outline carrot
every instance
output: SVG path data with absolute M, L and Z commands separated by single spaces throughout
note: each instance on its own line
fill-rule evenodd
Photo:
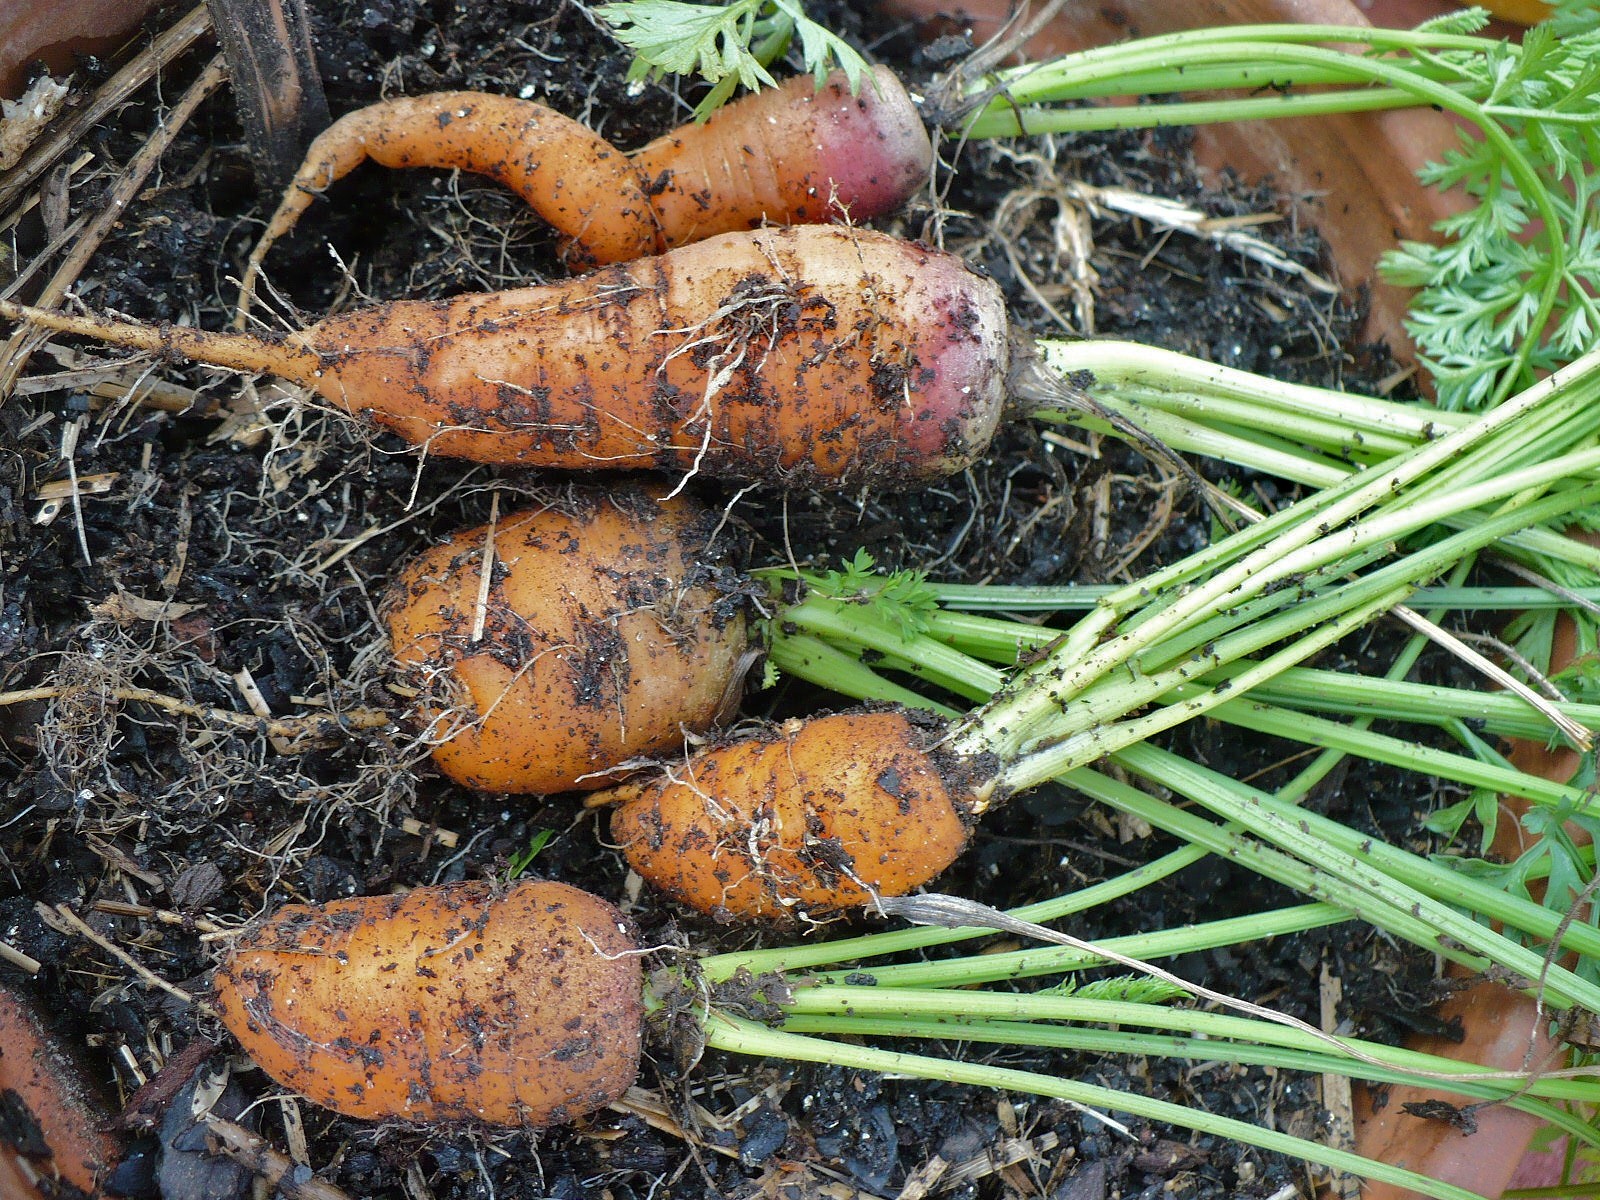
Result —
M 932 880 L 959 853 L 967 825 L 1011 797 L 1055 778 L 1096 795 L 1091 763 L 1107 758 L 1302 854 L 1306 821 L 1275 812 L 1265 826 L 1249 824 L 1268 799 L 1237 784 L 1225 789 L 1149 743 L 1155 736 L 1208 713 L 1271 712 L 1239 698 L 1409 599 L 1418 586 L 1500 538 L 1559 521 L 1600 496 L 1600 483 L 1568 484 L 1596 459 L 1595 381 L 1600 379 L 1600 351 L 1488 414 L 1314 494 L 1143 578 L 1102 595 L 1072 627 L 1044 635 L 1033 625 L 1019 641 L 988 626 L 934 621 L 915 577 L 867 586 L 793 572 L 814 594 L 789 601 L 771 622 L 772 661 L 780 670 L 855 694 L 935 707 L 933 702 L 877 676 L 852 657 L 870 651 L 887 665 L 985 703 L 921 723 L 896 708 L 824 718 L 705 748 L 657 777 L 595 794 L 589 803 L 613 806 L 613 836 L 638 874 L 681 899 L 718 915 L 770 917 L 859 906 Z M 1009 676 L 946 643 L 967 637 L 1010 660 L 1025 646 L 1040 652 Z M 1321 730 L 1305 740 L 1338 746 L 1337 734 Z M 1438 535 L 1411 540 L 1428 526 Z M 1523 450 L 1539 436 L 1538 455 Z
M 122 1147 L 104 1100 L 96 1091 L 88 1074 L 40 1019 L 42 1010 L 24 987 L 0 980 L 0 1096 L 4 1097 L 5 1136 L 0 1138 L 0 1195 L 9 1200 L 44 1200 L 63 1197 L 100 1195 L 99 1187 L 121 1155 Z
M 707 549 L 713 515 L 685 495 L 663 500 L 659 489 L 624 487 L 605 493 L 572 489 L 554 501 L 454 535 L 418 556 L 392 584 L 381 607 L 402 677 L 420 691 L 419 718 L 439 769 L 457 781 L 479 790 L 538 793 L 601 787 L 617 777 L 605 773 L 629 759 L 681 745 L 684 732 L 709 729 L 738 688 L 746 626 L 737 601 L 718 589 Z M 488 589 L 480 587 L 486 561 L 493 561 Z
M 505 889 L 475 881 L 413 890 L 404 896 L 356 897 L 314 906 L 286 905 L 235 942 L 215 976 L 215 1003 L 224 1023 L 259 1066 L 278 1082 L 337 1112 L 363 1118 L 544 1127 L 606 1106 L 633 1083 L 639 1067 L 643 980 L 636 945 L 616 908 L 561 882 L 522 882 Z
M 248 306 L 264 256 L 326 188 L 367 160 L 389 167 L 458 168 L 487 176 L 516 192 L 564 238 L 563 257 L 578 270 L 640 257 L 718 234 L 762 225 L 818 222 L 845 217 L 860 221 L 894 210 L 928 177 L 933 153 L 917 109 L 892 71 L 879 67 L 856 96 L 840 71 L 819 86 L 809 75 L 725 106 L 703 124 L 688 126 L 648 144 L 631 159 L 577 122 L 535 102 L 473 92 L 447 92 L 388 100 L 345 115 L 317 138 L 247 262 L 240 299 L 241 316 Z
M 795 484 L 909 484 L 957 471 L 980 455 L 998 421 L 1006 390 L 1009 351 L 1004 303 L 998 287 L 951 255 L 869 231 L 827 226 L 800 226 L 726 235 L 559 284 L 431 302 L 398 302 L 324 319 L 304 331 L 275 339 L 58 314 L 0 302 L 0 317 L 239 369 L 274 371 L 434 453 L 488 462 L 563 468 L 663 468 Z
M 932 748 L 939 722 L 898 710 L 845 713 L 787 722 L 779 727 L 707 747 L 678 768 L 643 784 L 624 784 L 595 802 L 616 802 L 611 833 L 632 868 L 667 896 L 719 917 L 774 918 L 867 905 L 876 894 L 901 895 L 932 880 L 961 854 L 974 818 L 974 802 L 955 762 Z

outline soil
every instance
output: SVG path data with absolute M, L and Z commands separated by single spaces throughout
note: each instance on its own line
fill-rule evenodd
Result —
M 105 364 L 129 384 L 149 378 L 195 390 L 186 412 L 32 383 L 0 408 L 0 689 L 57 686 L 59 698 L 0 707 L 0 939 L 46 965 L 36 977 L 0 970 L 35 996 L 121 1108 L 148 1076 L 164 1082 L 128 1115 L 148 1149 L 200 1042 L 229 1046 L 220 1028 L 98 946 L 45 925 L 35 906 L 65 904 L 166 984 L 201 995 L 218 949 L 191 924 L 161 924 L 138 905 L 233 926 L 289 900 L 316 900 L 499 873 L 539 829 L 556 831 L 530 868 L 625 903 L 646 943 L 725 950 L 778 936 L 687 917 L 638 892 L 592 817 L 569 799 L 474 795 L 437 777 L 399 730 L 282 740 L 107 695 L 123 686 L 244 713 L 238 673 L 247 671 L 271 713 L 392 708 L 374 602 L 399 560 L 501 503 L 567 486 L 560 478 L 426 461 L 255 380 L 65 342 L 35 354 L 34 375 Z M 943 1196 L 1261 1196 L 1314 1185 L 1302 1163 L 1136 1121 L 1133 1141 L 1059 1103 L 832 1069 L 709 1055 L 682 1078 L 671 1046 L 656 1046 L 639 1083 L 688 1133 L 652 1128 L 637 1106 L 542 1134 L 373 1126 L 301 1105 L 306 1163 L 353 1198 L 893 1197 L 934 1156 L 973 1168 Z M 961 250 L 1004 283 L 1018 323 L 1037 332 L 1084 332 L 1084 314 L 1058 281 L 1092 273 L 1093 330 L 1318 384 L 1375 387 L 1395 370 L 1381 348 L 1352 344 L 1361 311 L 1212 245 L 1101 215 L 1086 259 L 1071 258 L 1059 179 L 1129 187 L 1229 215 L 1277 210 L 1270 186 L 1201 187 L 1179 131 L 953 148 L 942 211 L 925 198 L 885 227 Z M 1083 437 L 1075 448 L 1017 426 L 968 474 L 914 496 L 696 490 L 726 507 L 754 565 L 794 557 L 824 565 L 867 546 L 885 566 L 918 565 L 947 580 L 1043 584 L 1127 579 L 1203 545 L 1209 522 L 1177 483 L 1119 445 Z M 577 4 L 311 0 L 319 65 L 335 115 L 384 95 L 470 87 L 537 97 L 632 147 L 683 119 L 688 106 L 666 87 L 628 83 L 625 57 Z M 437 296 L 558 277 L 554 240 L 513 198 L 472 177 L 363 169 L 316 205 L 267 263 L 283 320 L 303 320 L 370 299 Z M 74 289 L 86 306 L 223 329 L 243 262 L 267 209 L 226 88 L 200 107 Z M 1320 971 L 1342 978 L 1348 1028 L 1390 1039 L 1429 1022 L 1432 968 L 1354 925 L 1177 961 L 1181 975 L 1316 1022 Z M 1047 786 L 998 814 L 940 889 L 1005 907 L 1089 884 L 1168 849 L 1166 841 Z M 1064 1074 L 1314 1135 L 1327 1119 L 1316 1081 L 1273 1071 L 946 1045 L 943 1052 Z M 1081 920 L 1074 933 L 1093 938 L 1256 911 L 1295 898 L 1214 859 Z M 72 182 L 69 217 L 97 210 L 116 172 L 203 63 L 198 53 L 138 94 L 90 137 L 96 170 Z M 1312 803 L 1348 823 L 1412 845 L 1431 794 L 1359 765 L 1323 784 Z M 844 5 L 827 16 L 871 53 L 923 81 L 965 50 L 948 29 L 892 28 Z M 1284 746 L 1199 725 L 1175 736 L 1200 761 L 1266 786 L 1293 769 Z M 40 521 L 40 484 L 110 474 L 111 487 Z M 244 1195 L 245 1182 L 156 1181 L 132 1171 L 122 1182 L 137 1195 Z M 786 684 L 746 699 L 756 717 L 817 708 L 830 699 Z M 1324 269 L 1316 232 L 1285 222 L 1261 231 L 1300 263 Z M 1200 463 L 1272 503 L 1289 494 L 1275 482 Z M 252 1110 L 270 1142 L 294 1145 L 278 1103 Z M 243 1099 L 277 1094 L 269 1080 L 235 1063 Z M 31 215 L 13 237 L 23 265 L 45 236 Z M 1346 649 L 1350 663 L 1383 661 L 1366 643 Z

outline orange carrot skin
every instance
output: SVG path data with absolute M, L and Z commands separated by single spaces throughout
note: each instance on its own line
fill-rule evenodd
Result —
M 514 98 L 474 92 L 449 92 L 391 99 L 347 114 L 316 138 L 270 225 L 256 258 L 331 184 L 368 159 L 391 169 L 418 166 L 464 170 L 487 176 L 519 194 L 547 222 L 564 235 L 566 260 L 577 270 L 655 253 L 661 244 L 652 203 L 627 157 L 586 126 L 545 106 Z
M 744 617 L 715 585 L 707 547 L 716 516 L 685 495 L 663 500 L 659 490 L 625 487 L 609 491 L 571 489 L 549 505 L 503 517 L 493 528 L 494 561 L 481 640 L 473 641 L 488 526 L 465 530 L 418 556 L 391 586 L 381 607 L 402 677 L 422 692 L 421 717 L 436 765 L 449 777 L 478 790 L 529 793 L 592 790 L 616 781 L 605 772 L 631 758 L 681 747 L 685 731 L 703 731 L 715 724 L 746 644 Z
M 685 127 L 644 147 L 631 159 L 584 125 L 534 101 L 463 91 L 394 98 L 346 114 L 317 137 L 249 258 L 241 301 L 247 306 L 262 259 L 322 192 L 367 160 L 390 168 L 423 167 L 459 169 L 489 177 L 518 194 L 562 236 L 564 259 L 576 270 L 638 258 L 716 234 L 771 223 L 817 222 L 845 217 L 860 221 L 895 210 L 928 179 L 932 146 L 914 104 L 892 71 L 879 67 L 853 97 L 842 71 L 828 75 L 820 91 L 808 75 L 728 104 L 703 125 Z
M 704 124 L 684 126 L 636 151 L 632 162 L 648 189 L 666 245 L 672 248 L 719 233 L 775 224 L 817 223 L 847 218 L 859 222 L 895 211 L 930 178 L 932 147 L 916 106 L 892 70 L 879 66 L 863 79 L 859 93 L 853 95 L 842 71 L 827 75 L 820 90 L 809 74 L 743 98 L 713 113 Z
M 1006 316 L 1000 289 L 953 256 L 874 232 L 826 226 L 797 226 L 720 237 L 546 287 L 425 302 L 399 302 L 328 319 L 289 339 L 285 359 L 307 346 L 321 358 L 316 370 L 290 365 L 291 374 L 354 414 L 363 415 L 433 453 L 485 462 L 572 469 L 699 469 L 713 475 L 789 484 L 910 484 L 948 475 L 981 455 L 1001 415 L 1007 367 Z
M 327 1108 L 359 1118 L 537 1127 L 568 1121 L 610 1103 L 634 1082 L 639 1063 L 643 980 L 637 949 L 620 914 L 606 902 L 562 883 L 526 882 L 506 887 L 477 881 L 412 890 L 408 895 L 341 899 L 318 906 L 286 905 L 237 941 L 215 975 L 215 1002 L 223 1022 L 266 1074 Z
M 784 919 L 867 905 L 875 894 L 902 895 L 930 881 L 954 861 L 966 844 L 971 817 L 964 790 L 928 748 L 931 732 L 900 711 L 846 713 L 787 723 L 764 735 L 711 746 L 647 785 L 618 788 L 611 833 L 633 870 L 671 898 L 721 919 Z

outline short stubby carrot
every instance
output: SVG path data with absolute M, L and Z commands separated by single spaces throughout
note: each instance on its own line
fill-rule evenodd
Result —
M 707 746 L 646 783 L 627 783 L 592 798 L 592 804 L 614 804 L 611 835 L 634 870 L 669 897 L 722 919 L 757 918 L 782 920 L 868 905 L 876 895 L 902 895 L 931 881 L 960 856 L 976 818 L 961 769 L 934 747 L 943 723 L 901 709 L 812 717 Z
M 615 781 L 613 769 L 639 756 L 680 748 L 686 735 L 706 731 L 738 697 L 747 634 L 740 599 L 719 587 L 719 567 L 710 547 L 717 515 L 685 494 L 667 499 L 659 487 L 622 486 L 606 489 L 572 487 L 492 523 L 457 532 L 409 562 L 386 591 L 380 606 L 401 678 L 417 695 L 417 719 L 436 765 L 451 779 L 478 790 L 533 794 L 594 789 Z
M 577 888 L 545 880 L 506 885 L 473 881 L 415 889 L 406 895 L 357 897 L 281 908 L 236 940 L 214 976 L 215 1004 L 225 1025 L 255 1062 L 275 1080 L 327 1108 L 354 1117 L 414 1122 L 542 1127 L 575 1119 L 618 1098 L 635 1080 L 640 1062 L 643 980 L 638 950 L 625 919 L 609 904 Z

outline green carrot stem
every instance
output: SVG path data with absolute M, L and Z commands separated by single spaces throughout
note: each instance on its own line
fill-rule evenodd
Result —
M 1297 437 L 1340 451 L 1369 445 L 1389 454 L 1398 453 L 1469 423 L 1469 415 L 1368 397 L 1353 393 L 1271 379 L 1163 349 L 1120 341 L 1042 339 L 1035 343 L 1048 368 L 1066 377 L 1087 371 L 1094 379 L 1089 387 L 1093 395 L 1131 395 L 1171 413 L 1207 414 L 1207 421 L 1255 426 L 1266 420 L 1280 436 Z
M 1540 940 L 1554 942 L 1558 951 L 1600 961 L 1600 930 L 1522 897 L 1514 896 L 1490 884 L 1351 829 L 1321 815 L 1214 774 L 1163 751 L 1144 746 L 1127 764 L 1134 773 L 1179 791 L 1230 820 L 1245 812 L 1268 814 L 1275 828 L 1305 829 L 1307 851 L 1322 857 L 1334 849 L 1402 884 L 1454 908 L 1470 912 Z M 1125 792 L 1108 793 L 1102 786 L 1094 795 L 1120 808 L 1132 798 Z M 1533 979 L 1544 966 L 1542 958 L 1536 965 L 1525 959 L 1522 971 L 1534 966 Z M 1150 819 L 1140 798 L 1139 814 Z M 1129 789 L 1135 797 L 1145 797 L 1138 789 Z M 1250 827 L 1251 821 L 1239 821 L 1242 827 Z M 1072 786 L 1080 786 L 1075 774 Z
M 1083 1106 L 1103 1108 L 1223 1137 L 1339 1170 L 1409 1188 L 1441 1200 L 1483 1200 L 1474 1193 L 1404 1169 L 1229 1118 L 1156 1099 L 1038 1073 L 903 1053 L 782 1032 L 712 1009 L 702 1022 L 707 1047 L 766 1058 L 819 1062 L 837 1066 L 1023 1092 L 1056 1098 Z
M 1209 717 L 1228 725 L 1341 752 L 1477 788 L 1492 790 L 1547 805 L 1582 804 L 1588 799 L 1586 791 L 1511 768 L 1484 763 L 1476 759 L 1299 712 L 1273 707 L 1252 690 L 1251 695 L 1211 707 Z M 1200 688 L 1178 687 L 1163 700 L 1179 701 Z
M 998 775 L 1004 790 L 1023 790 L 1088 760 L 1082 716 L 1071 710 L 1071 703 L 1089 690 L 1070 677 L 1057 683 L 1052 675 L 1045 675 L 1052 689 L 1037 696 L 1026 691 L 1030 671 L 1010 686 L 1023 696 L 1027 706 L 1006 704 L 978 710 L 954 741 L 961 749 L 978 742 L 1004 720 L 1015 723 L 1005 745 L 1015 748 Z M 1387 594 L 1389 608 L 1403 597 L 1407 579 L 1440 569 L 1518 522 L 1600 501 L 1600 484 L 1569 490 L 1501 515 L 1466 532 L 1455 534 L 1391 566 L 1375 571 L 1347 590 L 1352 601 L 1351 616 L 1339 619 L 1336 627 L 1347 628 L 1385 609 L 1371 595 L 1385 587 L 1402 589 Z M 1262 670 L 1238 677 L 1237 686 L 1247 687 L 1305 656 L 1291 647 L 1264 661 Z M 1025 723 L 1019 712 L 1035 712 L 1050 702 L 1059 706 L 1056 712 Z M 1220 699 L 1214 688 L 1211 702 L 1191 701 L 1184 709 L 1185 716 L 1197 714 Z M 1307 654 L 1316 646 L 1330 644 L 1323 632 L 1304 635 Z M 1181 623 L 1168 616 L 1170 608 L 1148 624 L 1160 621 L 1167 633 Z M 1169 727 L 1175 721 L 1152 717 L 1143 720 L 1151 731 Z M 1427 504 L 1403 514 L 1407 521 L 1425 521 Z M 1100 739 L 1107 753 L 1114 745 L 1128 744 L 1121 732 L 1114 741 Z M 1063 674 L 1069 669 L 1056 663 L 1058 650 L 1045 661 Z M 1290 574 L 1297 557 L 1291 552 L 1279 562 L 1290 564 Z M 1033 749 L 1019 743 L 1021 736 L 1033 736 Z M 1050 740 L 1054 730 L 1064 731 L 1065 736 Z M 1391 523 L 1378 520 L 1377 528 L 1388 529 Z M 1309 553 L 1298 557 L 1302 561 L 1315 561 Z M 1136 689 L 1128 694 L 1142 694 L 1148 689 Z M 1600 463 L 1600 451 L 1590 453 Z M 1140 647 L 1135 644 L 1127 648 L 1136 653 Z M 1158 644 L 1153 637 L 1145 645 Z
M 929 1017 L 946 1021 L 1064 1022 L 1138 1028 L 1198 1035 L 1240 1043 L 1315 1052 L 1339 1059 L 1344 1065 L 1404 1065 L 1413 1075 L 1450 1076 L 1452 1081 L 1524 1086 L 1528 1094 L 1559 1099 L 1600 1098 L 1600 1078 L 1552 1078 L 1542 1073 L 1550 1063 L 1533 1063 L 1527 1071 L 1498 1070 L 1354 1038 L 1329 1035 L 1323 1038 L 1296 1026 L 1260 1018 L 1190 1006 L 1087 997 L 1050 991 L 1014 992 L 959 989 L 923 989 L 801 983 L 783 1005 L 787 1017 L 806 1015 L 882 1017 Z
M 1390 680 L 1329 670 L 1298 668 L 1286 671 L 1252 691 L 1252 698 L 1269 704 L 1301 710 L 1372 716 L 1380 719 L 1437 725 L 1456 720 L 1482 721 L 1486 732 L 1498 736 L 1536 739 L 1550 737 L 1549 722 L 1519 698 L 1504 692 L 1486 692 Z M 1553 702 L 1555 709 L 1590 728 L 1600 729 L 1600 704 Z M 1227 677 L 1239 664 L 1218 669 L 1217 675 Z
M 929 615 L 930 628 L 940 639 L 962 647 L 979 646 L 981 634 L 968 641 L 960 631 L 970 614 L 997 612 L 1053 612 L 1089 609 L 1120 587 L 1113 585 L 1075 584 L 1052 586 L 989 584 L 973 585 L 931 581 L 926 585 L 931 596 L 944 608 Z M 1516 611 L 1570 608 L 1573 602 L 1565 596 L 1537 586 L 1434 586 L 1420 587 L 1413 598 L 1417 607 L 1468 611 Z M 971 627 L 992 635 L 992 645 L 1012 644 L 1023 649 L 1046 644 L 1057 635 L 1046 627 L 996 618 L 979 618 Z M 1600 605 L 1600 585 L 1567 589 L 1581 600 Z
M 1131 772 L 1177 792 L 1285 852 L 1315 866 L 1317 871 L 1392 904 L 1407 904 L 1434 929 L 1435 937 L 1488 957 L 1525 979 L 1524 987 L 1539 989 L 1547 1006 L 1555 1009 L 1575 1004 L 1600 1012 L 1600 987 L 1533 950 L 1511 941 L 1453 908 L 1409 886 L 1374 858 L 1343 850 L 1323 826 L 1333 824 L 1307 810 L 1282 806 L 1270 796 L 1145 743 L 1118 751 L 1113 760 Z M 1563 939 L 1563 947 L 1575 948 L 1576 939 Z
M 1312 1050 L 1219 1041 L 1215 1038 L 1133 1032 L 988 1019 L 898 1017 L 891 1014 L 872 1015 L 786 1014 L 781 1027 L 786 1032 L 854 1037 L 891 1037 L 949 1040 L 1035 1046 L 1096 1054 L 1120 1054 L 1143 1058 L 1173 1058 L 1266 1066 L 1315 1074 L 1335 1074 L 1382 1084 L 1423 1086 L 1473 1099 L 1504 1103 L 1535 1116 L 1587 1144 L 1600 1145 L 1600 1130 L 1565 1108 L 1534 1097 L 1554 1095 L 1565 1101 L 1594 1104 L 1600 1097 L 1600 1083 L 1587 1080 L 1539 1080 L 1527 1094 L 1519 1094 L 1516 1085 L 1464 1080 L 1443 1082 L 1436 1075 L 1473 1070 L 1473 1064 L 1430 1055 L 1415 1073 L 1404 1066 L 1377 1065 Z M 1369 1043 L 1375 1055 L 1394 1048 Z
M 1033 730 L 1064 697 L 1074 695 L 1136 653 L 1198 616 L 1225 609 L 1297 573 L 1324 566 L 1373 542 L 1402 537 L 1445 516 L 1467 511 L 1600 463 L 1594 451 L 1581 451 L 1545 465 L 1486 479 L 1415 503 L 1390 502 L 1407 487 L 1470 453 L 1502 431 L 1513 445 L 1520 445 L 1518 422 L 1569 413 L 1581 426 L 1582 407 L 1573 407 L 1595 390 L 1600 352 L 1594 352 L 1463 428 L 1298 503 L 1110 597 L 1066 634 L 1058 648 L 977 714 L 954 740 L 956 750 L 994 750 L 997 730 Z M 1151 614 L 1132 631 L 1107 637 L 1120 617 L 1136 606 Z M 1389 504 L 1348 528 L 1340 527 L 1369 508 Z M 1215 569 L 1209 579 L 1197 578 L 1207 569 Z M 1190 584 L 1180 596 L 1174 589 Z
M 1077 114 L 1043 113 L 1028 106 L 1055 93 L 1062 95 L 1131 70 L 1144 86 L 1151 86 L 1147 72 L 1170 71 L 1175 81 L 1196 68 L 1206 72 L 1205 81 L 1215 87 L 1219 77 L 1211 71 L 1242 67 L 1259 75 L 1267 63 L 1290 70 L 1323 70 L 1354 85 L 1373 85 L 1375 90 L 1280 98 L 1275 96 L 1191 103 L 1182 119 L 1189 123 L 1337 110 L 1336 99 L 1349 109 L 1394 106 L 1396 92 L 1406 94 L 1414 104 L 1435 106 L 1474 124 L 1504 163 L 1505 169 L 1536 210 L 1546 264 L 1537 302 L 1524 327 L 1543 329 L 1567 280 L 1565 229 L 1554 203 L 1531 164 L 1504 127 L 1479 102 L 1480 85 L 1429 77 L 1443 62 L 1433 57 L 1422 71 L 1411 61 L 1357 55 L 1299 43 L 1299 36 L 1281 33 L 1252 40 L 1268 43 L 1244 48 L 1223 38 L 1174 35 L 1065 56 L 1048 69 L 1001 77 L 1001 95 L 965 125 L 966 136 L 1015 136 L 1046 131 L 1046 126 L 1069 127 Z M 1107 127 L 1159 126 L 1174 123 L 1172 111 L 1178 105 L 1090 109 L 1084 121 L 1104 120 Z M 1523 339 L 1503 369 L 1490 404 L 1500 403 L 1526 372 L 1537 339 Z M 1464 39 L 1476 50 L 1498 48 L 1484 39 Z M 1389 42 L 1384 48 L 1422 50 Z
M 994 930 L 984 927 L 917 926 L 848 938 L 758 950 L 729 952 L 702 959 L 697 964 L 704 978 L 720 983 L 742 969 L 756 975 L 804 970 L 836 963 L 860 964 L 863 960 L 993 935 Z M 1199 845 L 1185 845 L 1110 879 L 1043 901 L 1010 910 L 1009 915 L 1027 922 L 1042 923 L 1083 912 L 1146 887 L 1205 858 L 1209 852 Z M 1296 931 L 1349 919 L 1346 913 L 1324 903 L 1279 910 L 1274 916 L 1288 916 Z M 1251 937 L 1270 936 L 1284 929 L 1262 923 L 1251 927 Z

